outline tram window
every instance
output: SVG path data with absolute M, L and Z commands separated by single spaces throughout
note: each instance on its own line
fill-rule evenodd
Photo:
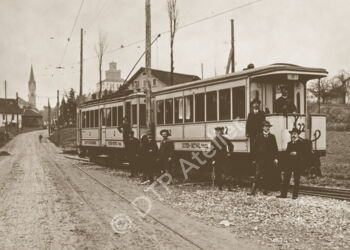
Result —
M 195 95 L 195 120 L 196 122 L 200 122 L 204 121 L 204 115 L 205 99 L 205 95 L 204 93 L 200 93 Z
M 175 123 L 183 123 L 184 114 L 183 105 L 183 98 L 181 97 L 177 98 L 175 98 Z
M 86 112 L 82 112 L 82 128 L 83 128 L 87 127 L 85 126 L 86 116 Z
M 101 124 L 102 126 L 106 126 L 105 111 L 105 109 L 101 109 L 100 111 L 101 115 Z
M 106 125 L 107 127 L 111 127 L 111 108 L 107 108 L 106 111 Z
M 229 120 L 231 117 L 231 104 L 230 89 L 222 89 L 224 90 L 219 90 L 219 120 Z
M 139 107 L 139 125 L 142 126 L 146 126 L 146 104 L 140 104 Z
M 135 125 L 137 124 L 137 104 L 133 104 L 132 107 L 132 124 Z
M 118 126 L 121 126 L 123 122 L 123 106 L 118 106 L 118 116 L 117 114 L 118 118 Z
M 112 107 L 112 125 L 113 127 L 117 126 L 117 107 Z
M 215 91 L 210 91 L 212 92 L 207 92 L 206 96 L 207 104 L 207 111 L 206 113 L 207 117 L 207 121 L 213 121 L 217 120 L 217 92 Z
M 173 122 L 173 99 L 166 99 L 165 102 L 165 124 L 172 124 Z
M 191 96 L 186 96 L 185 99 L 185 122 L 193 122 L 193 95 L 189 95 Z
M 95 120 L 94 119 L 95 124 L 95 127 L 99 127 L 99 113 L 98 115 L 99 111 L 97 110 L 93 111 L 95 112 L 95 116 L 94 114 Z
M 94 126 L 94 112 L 92 109 L 90 112 L 90 120 L 89 125 L 92 129 Z
M 89 128 L 90 128 L 90 111 L 87 111 L 86 114 L 86 127 Z
M 157 118 L 157 124 L 161 125 L 164 124 L 164 100 L 160 100 L 156 102 L 156 106 Z
M 232 105 L 233 119 L 240 118 L 245 118 L 245 87 L 243 86 L 239 87 L 237 87 L 232 89 Z

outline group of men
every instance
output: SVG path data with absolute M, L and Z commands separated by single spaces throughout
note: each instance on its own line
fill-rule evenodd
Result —
M 139 173 L 142 173 L 143 179 L 141 184 L 150 184 L 154 182 L 154 178 L 165 172 L 171 172 L 174 159 L 174 144 L 168 137 L 170 136 L 170 132 L 165 129 L 160 131 L 162 138 L 159 148 L 151 133 L 148 133 L 142 136 L 140 141 L 134 136 L 134 132 L 128 122 L 127 118 L 124 118 L 122 126 L 119 127 L 119 131 L 123 133 L 123 139 L 125 146 L 126 155 L 126 159 L 129 163 L 129 167 L 131 172 L 131 176 L 135 176 Z

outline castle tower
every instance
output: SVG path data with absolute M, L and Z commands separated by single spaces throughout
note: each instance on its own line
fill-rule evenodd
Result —
M 28 94 L 28 98 L 29 104 L 30 104 L 32 108 L 36 108 L 36 83 L 34 77 L 33 68 L 31 64 L 31 67 L 30 78 L 28 84 L 28 89 L 29 93 Z

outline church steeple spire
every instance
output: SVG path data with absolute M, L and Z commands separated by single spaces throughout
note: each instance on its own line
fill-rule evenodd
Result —
M 28 99 L 29 103 L 32 108 L 36 108 L 36 83 L 34 78 L 33 67 L 31 64 L 30 78 L 28 84 Z

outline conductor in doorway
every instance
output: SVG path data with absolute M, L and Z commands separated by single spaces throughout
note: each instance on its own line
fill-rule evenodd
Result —
M 290 98 L 287 87 L 286 86 L 282 86 L 281 88 L 282 96 L 278 98 L 275 102 L 275 107 L 274 109 L 275 113 L 282 114 L 295 113 L 297 109 L 293 102 L 292 98 Z

